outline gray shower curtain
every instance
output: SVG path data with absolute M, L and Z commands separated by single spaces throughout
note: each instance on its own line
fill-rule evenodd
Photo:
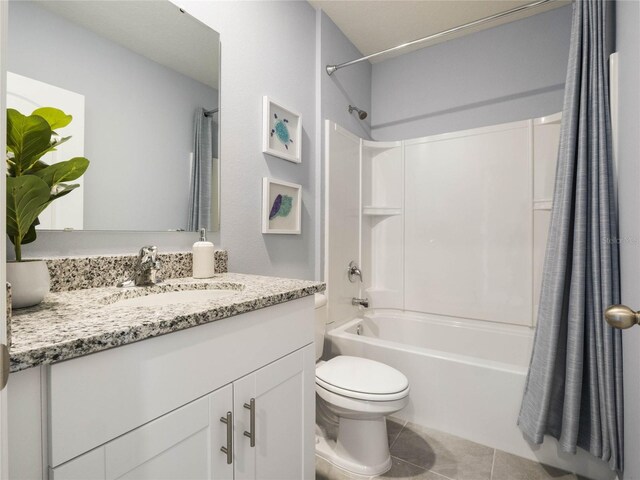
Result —
M 204 108 L 200 108 L 195 111 L 194 122 L 194 153 L 189 200 L 189 209 L 187 231 L 197 231 L 204 227 L 207 231 L 211 231 L 212 189 L 213 157 L 213 121 L 211 117 L 206 115 Z
M 603 312 L 609 305 L 619 303 L 620 295 L 616 214 L 613 184 L 609 98 L 608 57 L 606 49 L 607 6 L 603 0 L 579 0 L 574 3 L 572 33 L 554 195 L 534 348 L 518 423 L 525 436 L 534 443 L 542 443 L 544 434 L 556 437 L 563 451 L 574 452 L 579 447 L 608 462 L 611 468 L 619 471 L 623 470 L 623 404 L 621 331 L 610 328 L 605 322 Z

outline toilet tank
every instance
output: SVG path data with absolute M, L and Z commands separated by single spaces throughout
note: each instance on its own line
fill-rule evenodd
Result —
M 316 361 L 322 357 L 324 342 L 325 326 L 327 318 L 327 300 L 326 295 L 319 293 L 315 295 L 315 339 Z

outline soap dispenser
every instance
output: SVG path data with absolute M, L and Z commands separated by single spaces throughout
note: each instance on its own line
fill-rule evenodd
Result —
M 215 273 L 215 253 L 214 244 L 206 240 L 206 229 L 202 228 L 200 231 L 200 240 L 194 243 L 192 249 L 193 271 L 193 278 L 203 279 L 213 277 Z

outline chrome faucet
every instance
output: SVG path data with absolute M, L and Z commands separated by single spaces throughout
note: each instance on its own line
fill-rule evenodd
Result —
M 163 263 L 157 258 L 157 246 L 143 246 L 139 252 L 134 271 L 133 278 L 135 286 L 146 286 L 153 285 L 160 282 L 155 276 Z
M 157 246 L 143 246 L 139 251 L 133 273 L 130 279 L 118 284 L 119 287 L 140 286 L 151 286 L 161 282 L 162 281 L 155 276 L 161 267 L 162 263 L 157 257 Z
M 357 306 L 361 306 L 365 308 L 369 308 L 369 300 L 366 298 L 359 298 L 353 297 L 352 300 L 352 305 Z
M 360 282 L 363 282 L 362 273 L 359 267 L 355 261 L 351 261 L 349 264 L 348 269 L 348 278 L 351 283 L 355 283 L 355 277 L 359 278 Z

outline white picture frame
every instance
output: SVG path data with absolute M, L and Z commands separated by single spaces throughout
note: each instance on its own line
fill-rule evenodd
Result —
M 302 189 L 301 185 L 274 179 L 273 178 L 263 177 L 262 228 L 262 234 L 301 234 Z M 291 197 L 287 202 L 284 197 Z M 276 198 L 281 195 L 280 199 Z
M 302 123 L 302 119 L 300 115 L 292 110 L 274 101 L 269 96 L 263 96 L 263 141 L 262 152 L 295 163 L 301 163 Z

